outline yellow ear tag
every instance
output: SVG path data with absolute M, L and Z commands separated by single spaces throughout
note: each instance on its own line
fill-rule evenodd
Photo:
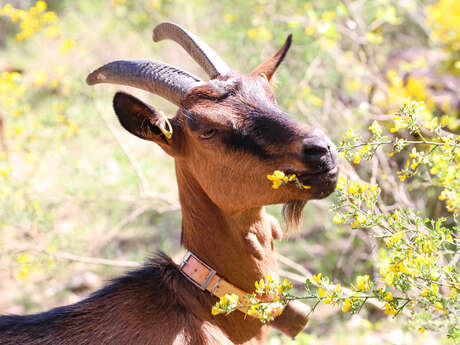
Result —
M 269 84 L 274 88 L 276 89 L 278 85 L 278 83 L 277 82 L 272 80 L 272 81 L 268 79 L 267 75 L 266 74 L 262 72 L 261 74 L 260 72 L 260 76 L 264 78 L 267 82 Z
M 268 83 L 270 84 L 270 80 L 269 82 L 268 78 L 266 74 L 262 72 L 261 74 L 260 72 L 260 76 L 264 78 L 267 82 Z
M 161 118 L 156 121 L 155 124 L 165 136 L 167 139 L 171 139 L 173 132 L 172 126 L 169 120 L 164 114 L 163 112 L 159 111 L 159 114 Z M 166 123 L 166 127 L 165 125 Z

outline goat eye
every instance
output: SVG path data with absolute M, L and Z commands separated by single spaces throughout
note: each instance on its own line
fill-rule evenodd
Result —
M 200 135 L 200 138 L 203 139 L 208 139 L 212 137 L 216 132 L 216 130 L 212 128 L 210 129 L 208 129 Z

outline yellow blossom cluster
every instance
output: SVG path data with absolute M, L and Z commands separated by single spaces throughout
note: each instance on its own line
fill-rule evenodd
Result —
M 272 187 L 273 189 L 277 189 L 282 185 L 292 181 L 296 178 L 296 174 L 287 175 L 282 171 L 278 170 L 274 170 L 273 174 L 267 175 L 267 179 L 271 181 L 272 181 Z
M 399 243 L 403 237 L 404 235 L 404 231 L 401 231 L 391 236 L 386 240 L 385 241 L 386 246 L 389 248 L 390 248 Z
M 256 28 L 252 28 L 248 30 L 248 34 L 249 38 L 253 39 L 270 40 L 272 39 L 272 35 L 271 31 L 264 26 L 260 26 Z
M 369 275 L 366 275 L 362 276 L 357 276 L 356 279 L 356 284 L 355 286 L 357 290 L 361 291 L 365 291 L 369 290 L 370 286 L 370 279 Z
M 312 187 L 302 184 L 302 183 L 296 176 L 295 174 L 287 174 L 282 171 L 276 169 L 273 173 L 266 176 L 268 180 L 272 181 L 272 187 L 273 189 L 277 189 L 282 185 L 289 184 L 287 183 L 294 182 L 296 186 L 300 189 L 309 189 Z
M 362 158 L 372 159 L 378 147 L 390 144 L 394 147 L 388 156 L 392 157 L 406 148 L 411 147 L 409 158 L 397 173 L 400 181 L 404 182 L 408 178 L 415 178 L 421 169 L 431 174 L 434 185 L 442 188 L 439 199 L 445 201 L 447 209 L 451 212 L 456 212 L 460 207 L 460 137 L 452 134 L 444 134 L 443 129 L 448 123 L 448 116 L 434 117 L 428 112 L 424 104 L 420 102 L 408 100 L 402 106 L 392 117 L 392 127 L 388 130 L 398 136 L 404 129 L 418 139 L 408 139 L 382 135 L 384 127 L 375 121 L 368 127 L 373 136 L 366 141 L 361 135 L 354 134 L 351 129 L 346 132 L 339 147 L 339 156 L 347 159 L 356 164 L 360 163 Z M 336 216 L 333 221 L 339 224 L 344 222 L 344 217 Z M 430 118 L 422 124 L 419 118 L 426 118 Z M 355 227 L 361 223 L 359 220 L 355 223 Z
M 280 284 L 275 281 L 271 275 L 267 275 L 262 279 L 255 282 L 255 288 L 254 293 L 259 297 L 269 298 L 272 301 L 278 302 L 287 292 L 293 288 L 292 283 L 286 279 Z
M 213 315 L 217 315 L 223 313 L 227 313 L 237 309 L 238 305 L 238 297 L 236 294 L 232 293 L 233 294 L 227 294 L 221 297 L 220 298 L 218 302 L 213 306 L 211 311 Z
M 23 252 L 16 257 L 16 261 L 19 265 L 16 275 L 16 279 L 21 280 L 27 280 L 31 275 L 32 274 L 38 271 L 39 265 L 38 261 L 29 253 L 25 252 Z
M 427 17 L 427 22 L 433 29 L 432 33 L 433 37 L 438 38 L 441 42 L 445 44 L 453 51 L 460 51 L 460 3 L 455 0 L 440 0 L 432 5 L 426 7 Z
M 61 37 L 62 31 L 58 24 L 59 19 L 57 14 L 52 11 L 47 11 L 47 2 L 40 0 L 27 10 L 19 9 L 7 3 L 3 8 L 0 8 L 0 16 L 8 17 L 13 23 L 18 23 L 21 30 L 20 32 L 16 34 L 16 40 L 21 42 L 33 36 L 38 32 L 42 32 L 43 36 L 48 39 L 53 39 Z M 75 47 L 76 43 L 73 39 L 67 38 L 63 38 L 61 43 L 60 50 L 61 53 L 65 54 Z
M 342 202 L 349 202 L 353 203 L 355 207 L 353 211 L 348 211 L 344 213 L 336 213 L 333 218 L 333 222 L 337 224 L 342 224 L 349 223 L 354 228 L 361 228 L 370 226 L 369 219 L 369 214 L 365 211 L 357 209 L 355 205 L 362 204 L 367 205 L 368 209 L 372 209 L 381 191 L 380 187 L 375 184 L 360 183 L 355 181 L 350 181 L 346 176 L 339 176 L 336 191 L 337 195 Z
M 5 109 L 10 109 L 14 108 L 16 109 L 19 101 L 23 96 L 25 92 L 26 88 L 22 83 L 22 77 L 19 73 L 15 72 L 2 72 L 0 75 L 0 106 Z M 14 115 L 19 115 L 19 110 L 14 111 Z
M 16 36 L 16 41 L 23 41 L 32 36 L 37 32 L 43 30 L 44 37 L 51 38 L 58 37 L 61 33 L 60 28 L 54 24 L 58 21 L 58 17 L 56 13 L 51 11 L 46 11 L 47 5 L 45 1 L 37 1 L 28 11 L 14 8 L 11 4 L 7 4 L 2 8 L 0 8 L 0 16 L 4 16 L 9 17 L 11 21 L 15 23 L 18 22 L 21 30 Z
M 285 279 L 281 284 L 275 281 L 271 275 L 267 275 L 262 279 L 255 282 L 255 291 L 247 297 L 250 302 L 250 305 L 242 305 L 239 303 L 238 296 L 234 294 L 227 294 L 221 297 L 219 301 L 213 306 L 211 311 L 214 316 L 222 313 L 229 313 L 239 309 L 246 310 L 246 314 L 256 317 L 264 323 L 272 320 L 281 314 L 285 305 L 288 301 L 289 293 L 293 286 L 291 282 Z
M 264 323 L 272 320 L 281 314 L 283 310 L 283 304 L 279 302 L 271 302 L 267 303 L 263 302 L 258 302 L 251 305 L 247 310 L 247 314 L 258 318 Z
M 407 99 L 411 99 L 420 102 L 424 102 L 428 111 L 427 114 L 435 109 L 435 103 L 428 89 L 427 82 L 424 77 L 410 76 L 405 80 L 401 77 L 395 69 L 392 69 L 387 72 L 387 78 L 389 83 L 387 96 L 382 102 L 382 106 L 385 104 L 393 107 L 397 106 Z

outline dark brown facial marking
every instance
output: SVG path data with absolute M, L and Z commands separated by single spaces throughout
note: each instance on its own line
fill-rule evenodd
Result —
M 228 150 L 232 151 L 236 151 L 248 153 L 256 156 L 263 160 L 269 159 L 270 157 L 269 153 L 264 149 L 264 145 L 260 144 L 253 136 L 244 134 L 238 131 L 227 130 L 222 136 L 222 142 Z

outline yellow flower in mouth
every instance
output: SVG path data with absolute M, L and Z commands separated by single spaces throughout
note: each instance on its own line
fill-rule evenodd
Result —
M 299 189 L 306 190 L 311 189 L 311 186 L 305 185 L 297 178 L 296 174 L 287 174 L 280 170 L 276 170 L 271 174 L 269 174 L 266 176 L 268 180 L 272 181 L 272 187 L 273 189 L 277 189 L 282 185 L 286 184 L 290 182 L 295 182 L 295 184 Z
M 267 179 L 271 181 L 272 181 L 272 187 L 273 189 L 277 189 L 282 185 L 292 181 L 296 178 L 296 174 L 292 174 L 288 175 L 283 172 L 284 171 L 276 170 L 271 175 L 267 175 Z

